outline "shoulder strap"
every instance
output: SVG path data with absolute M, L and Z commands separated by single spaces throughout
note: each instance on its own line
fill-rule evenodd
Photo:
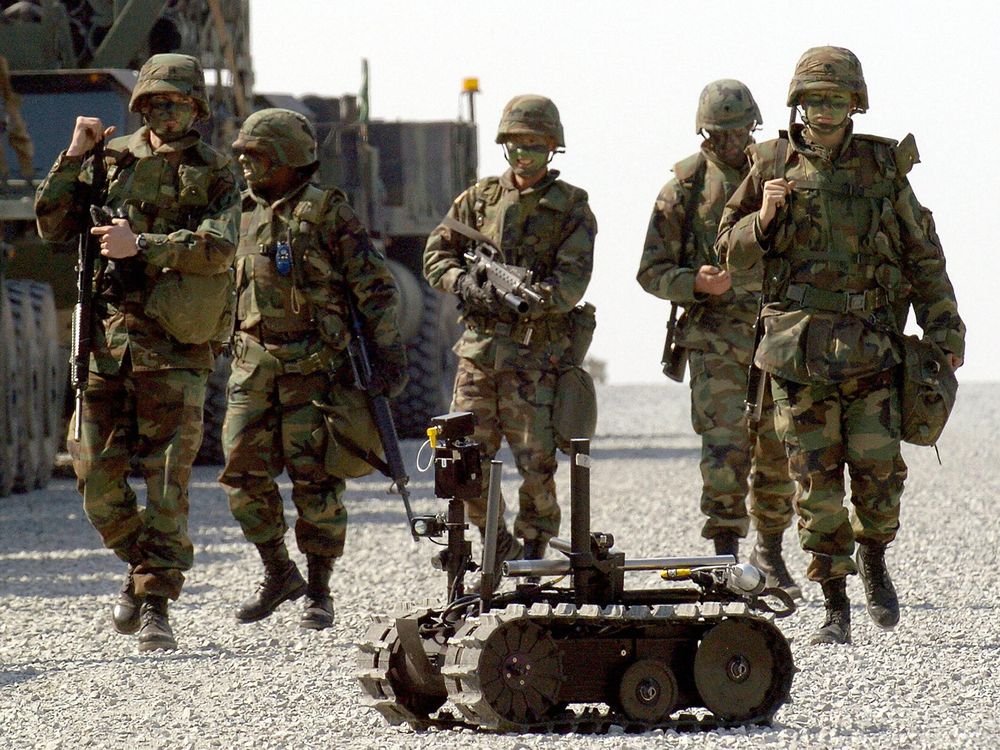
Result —
M 698 194 L 703 184 L 707 166 L 707 159 L 700 151 L 697 155 L 697 163 L 689 179 L 684 179 L 681 183 L 688 182 L 688 192 L 684 205 L 682 232 L 682 246 L 687 247 L 693 240 L 693 213 Z M 681 180 L 680 174 L 677 179 Z
M 779 179 L 785 176 L 787 153 L 789 142 L 788 131 L 780 130 L 779 137 L 775 143 L 774 159 L 773 160 L 771 173 L 772 175 L 771 179 Z

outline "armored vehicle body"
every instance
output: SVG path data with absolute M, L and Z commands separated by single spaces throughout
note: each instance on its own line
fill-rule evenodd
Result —
M 39 241 L 35 229 L 33 203 L 35 188 L 69 140 L 76 114 L 94 115 L 126 134 L 142 124 L 127 108 L 138 68 L 151 53 L 180 52 L 197 56 L 204 67 L 212 114 L 204 134 L 215 146 L 227 151 L 242 121 L 253 109 L 276 105 L 300 111 L 313 121 L 320 143 L 318 180 L 323 187 L 343 187 L 387 258 L 402 294 L 401 324 L 410 364 L 408 389 L 394 402 L 397 427 L 404 438 L 420 436 L 429 419 L 447 408 L 455 369 L 451 347 L 458 334 L 453 300 L 430 289 L 421 277 L 421 257 L 426 237 L 450 206 L 451 198 L 475 180 L 477 168 L 476 127 L 471 121 L 389 122 L 368 119 L 356 97 L 300 97 L 254 93 L 248 2 L 153 0 L 113 3 L 96 0 L 54 0 L 43 3 L 6 3 L 0 28 L 0 51 L 8 60 L 11 84 L 33 146 L 32 170 L 12 171 L 0 186 L 0 271 L 6 293 L 0 296 L 0 341 L 5 352 L 17 350 L 0 367 L 0 495 L 43 487 L 51 474 L 53 457 L 65 439 L 64 417 L 71 412 L 67 374 L 71 313 L 75 296 L 75 247 L 57 247 Z M 207 393 L 205 435 L 199 460 L 204 463 L 221 463 L 220 429 L 225 407 L 225 383 L 229 363 L 220 357 Z M 19 161 L 11 145 L 0 143 L 12 165 Z

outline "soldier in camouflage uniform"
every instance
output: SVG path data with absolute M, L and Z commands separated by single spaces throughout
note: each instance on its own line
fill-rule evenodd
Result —
M 772 405 L 768 399 L 754 436 L 749 429 L 743 407 L 761 282 L 749 276 L 732 276 L 718 267 L 713 246 L 725 203 L 750 169 L 745 149 L 752 142 L 751 131 L 762 122 L 760 112 L 748 88 L 737 80 L 718 80 L 707 85 L 700 95 L 695 132 L 705 137 L 699 152 L 674 165 L 674 177 L 660 191 L 651 217 L 637 278 L 644 290 L 686 308 L 675 333 L 675 345 L 687 349 L 691 370 L 692 425 L 702 439 L 701 471 L 703 480 L 701 508 L 707 518 L 701 534 L 714 542 L 716 553 L 738 555 L 738 539 L 745 537 L 749 526 L 746 502 L 749 480 L 750 508 L 759 536 L 750 560 L 765 571 L 770 586 L 780 586 L 796 597 L 802 594 L 786 568 L 781 552 L 783 531 L 791 525 L 794 483 L 790 478 L 784 448 L 774 432 Z
M 129 108 L 142 114 L 146 124 L 135 133 L 108 141 L 105 152 L 108 180 L 105 195 L 92 197 L 89 184 L 93 174 L 91 149 L 115 130 L 93 117 L 78 117 L 72 140 L 37 191 L 35 208 L 41 237 L 64 242 L 86 228 L 90 199 L 124 211 L 127 218 L 90 230 L 101 238 L 102 261 L 95 276 L 95 330 L 88 385 L 84 397 L 80 442 L 69 445 L 86 513 L 107 546 L 130 567 L 112 615 L 117 632 L 138 633 L 139 651 L 176 648 L 167 613 L 167 599 L 177 599 L 194 554 L 187 530 L 189 476 L 202 438 L 202 415 L 206 381 L 215 361 L 210 343 L 184 344 L 170 336 L 147 304 L 158 288 L 177 279 L 225 274 L 235 255 L 239 195 L 229 159 L 203 143 L 192 124 L 210 115 L 199 61 L 186 55 L 166 54 L 152 56 L 141 69 Z M 146 481 L 146 507 L 141 509 L 127 479 L 133 462 Z M 168 302 L 182 315 L 205 301 L 178 296 Z
M 513 98 L 503 110 L 496 140 L 504 149 L 510 169 L 501 176 L 484 178 L 457 197 L 448 215 L 490 237 L 509 263 L 533 270 L 536 291 L 546 300 L 521 317 L 500 302 L 491 284 L 473 274 L 463 254 L 468 241 L 443 225 L 432 231 L 424 255 L 424 275 L 433 287 L 458 295 L 465 330 L 453 350 L 460 356 L 451 409 L 474 412 L 478 420 L 474 436 L 483 451 L 483 494 L 466 504 L 468 517 L 483 533 L 490 462 L 506 437 L 522 480 L 514 533 L 523 539 L 525 559 L 542 559 L 549 539 L 558 533 L 560 521 L 554 478 L 557 467 L 552 414 L 559 367 L 569 351 L 569 314 L 582 297 L 591 278 L 596 222 L 588 205 L 586 192 L 559 179 L 559 171 L 547 169 L 553 154 L 565 146 L 558 110 L 549 99 L 531 94 Z M 497 563 L 522 555 L 522 546 L 502 522 L 498 534 Z
M 233 145 L 247 181 L 236 264 L 238 298 L 233 362 L 223 434 L 226 463 L 220 479 L 228 494 L 230 507 L 248 540 L 256 545 L 264 565 L 264 577 L 255 593 L 242 603 L 235 616 L 245 624 L 268 617 L 282 602 L 308 595 L 300 627 L 319 630 L 333 625 L 334 611 L 329 585 L 333 562 L 343 554 L 347 522 L 344 475 L 327 463 L 329 437 L 324 417 L 332 400 L 355 412 L 367 410 L 365 395 L 354 387 L 346 349 L 350 333 L 347 295 L 352 296 L 375 348 L 373 388 L 395 396 L 405 384 L 406 358 L 396 321 L 399 294 L 382 255 L 377 251 L 340 190 L 322 190 L 310 181 L 318 166 L 316 143 L 311 124 L 301 115 L 285 109 L 265 109 L 248 117 Z M 308 584 L 289 557 L 284 540 L 287 527 L 276 479 L 286 468 L 292 481 L 292 500 L 297 509 L 296 540 L 308 563 Z
M 929 213 L 918 202 L 905 175 L 918 157 L 910 136 L 902 142 L 854 133 L 851 114 L 867 110 L 868 98 L 860 63 L 851 51 L 833 46 L 808 49 L 797 64 L 787 100 L 794 116 L 797 107 L 805 124 L 751 149 L 752 170 L 729 202 L 722 220 L 717 248 L 733 273 L 754 270 L 764 278 L 763 336 L 755 356 L 756 365 L 770 375 L 778 431 L 789 455 L 792 472 L 803 488 L 798 502 L 800 542 L 813 555 L 806 574 L 823 586 L 827 619 L 811 640 L 814 644 L 850 642 L 850 611 L 845 577 L 860 571 L 871 617 L 882 628 L 893 628 L 899 617 L 898 600 L 884 560 L 886 547 L 896 536 L 906 467 L 900 454 L 900 400 L 896 373 L 901 358 L 898 340 L 910 303 L 926 338 L 942 348 L 955 369 L 962 363 L 965 330 Z M 849 469 L 853 524 L 845 507 L 844 465 Z M 857 565 L 851 556 L 858 541 Z
M 34 149 L 33 144 L 20 111 L 20 97 L 14 92 L 10 80 L 7 58 L 0 54 L 0 132 L 6 131 L 6 136 L 17 157 L 22 178 L 31 181 L 34 171 L 33 163 Z M 6 184 L 9 175 L 5 150 L 0 146 L 0 187 Z

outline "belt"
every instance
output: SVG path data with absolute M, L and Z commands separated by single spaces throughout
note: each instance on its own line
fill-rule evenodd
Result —
M 854 293 L 848 292 L 834 292 L 820 289 L 809 284 L 790 284 L 785 294 L 786 298 L 797 303 L 804 308 L 811 308 L 831 312 L 854 313 L 868 313 L 887 305 L 889 301 L 888 296 L 884 290 L 877 289 Z
M 265 363 L 270 366 L 280 370 L 282 374 L 290 374 L 309 375 L 322 371 L 327 372 L 334 359 L 334 355 L 328 347 L 324 346 L 318 350 L 302 356 L 286 360 L 279 358 L 267 350 L 256 340 L 245 334 L 237 335 L 233 348 L 234 356 L 249 363 L 256 364 Z

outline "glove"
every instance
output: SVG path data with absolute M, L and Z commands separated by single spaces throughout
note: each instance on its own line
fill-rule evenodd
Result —
M 480 284 L 472 273 L 465 272 L 459 276 L 455 283 L 454 289 L 466 309 L 488 310 L 493 306 L 495 299 L 494 287 L 488 280 Z
M 401 346 L 386 347 L 379 350 L 373 363 L 370 387 L 374 393 L 394 398 L 402 393 L 408 381 L 408 371 L 405 347 Z

